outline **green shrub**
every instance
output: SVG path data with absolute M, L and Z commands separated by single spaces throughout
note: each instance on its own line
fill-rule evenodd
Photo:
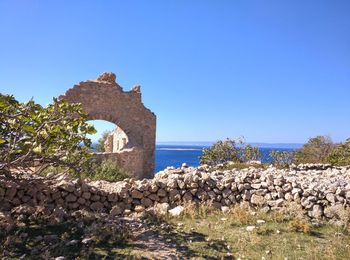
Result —
M 309 139 L 308 143 L 304 144 L 302 148 L 295 152 L 294 156 L 294 160 L 296 164 L 305 163 L 328 163 L 339 166 L 346 165 L 350 165 L 350 138 L 345 141 L 344 143 L 334 144 L 330 138 L 326 136 L 317 136 Z M 277 164 L 279 164 L 278 160 L 287 159 L 282 157 L 284 156 L 289 157 L 282 153 L 274 152 L 271 157 L 274 157 Z
M 241 137 L 237 140 L 227 138 L 226 140 L 222 141 L 218 141 L 211 146 L 211 147 L 207 149 L 203 149 L 203 154 L 199 157 L 201 165 L 202 164 L 215 165 L 231 161 L 235 163 L 241 163 L 248 162 L 254 160 L 260 160 L 261 156 L 260 150 L 257 148 L 245 143 Z
M 327 163 L 327 159 L 335 147 L 334 143 L 332 141 L 329 137 L 325 136 L 316 136 L 318 137 L 310 138 L 308 142 L 309 143 L 304 144 L 302 148 L 297 151 L 295 155 L 295 162 L 299 164 L 302 163 Z
M 261 153 L 258 147 L 254 147 L 249 144 L 247 144 L 242 147 L 240 147 L 240 162 L 258 161 L 262 160 L 261 159 Z
M 334 165 L 350 165 L 350 138 L 349 138 L 343 143 L 341 143 L 337 145 L 336 146 L 330 153 L 327 158 L 326 161 Z
M 86 137 L 87 134 L 93 134 L 96 132 L 93 126 L 86 123 L 87 115 L 83 112 L 80 104 L 73 104 L 63 100 L 54 99 L 47 107 L 43 107 L 31 100 L 26 103 L 20 103 L 12 96 L 4 95 L 0 94 L 0 173 L 11 176 L 11 170 L 29 170 L 34 166 L 34 162 L 38 162 L 40 166 L 64 166 L 79 171 L 82 166 L 89 158 L 91 146 L 91 140 Z
M 104 133 L 103 131 L 102 137 L 98 139 L 98 141 L 96 147 L 96 151 L 99 152 L 105 152 L 105 142 L 108 136 L 111 132 L 112 131 L 105 131 Z
M 104 160 L 100 163 L 99 163 L 95 161 L 91 161 L 89 165 L 80 175 L 81 178 L 87 178 L 91 180 L 103 180 L 113 182 L 121 181 L 125 179 L 130 177 L 125 170 L 124 170 L 118 166 L 111 160 Z
M 271 151 L 269 154 L 269 155 L 272 160 L 272 164 L 277 165 L 275 166 L 285 167 L 293 163 L 294 161 L 295 153 L 297 152 L 293 151 Z
M 113 182 L 121 181 L 125 179 L 130 177 L 127 172 L 118 166 L 111 160 L 103 160 L 102 162 L 98 162 L 94 159 L 90 159 L 87 163 L 86 162 L 80 172 L 73 171 L 67 167 L 57 166 L 51 166 L 44 169 L 39 175 L 46 176 L 52 173 L 56 174 L 65 173 L 69 174 L 73 177 L 78 178 L 86 178 L 90 180 L 103 180 Z

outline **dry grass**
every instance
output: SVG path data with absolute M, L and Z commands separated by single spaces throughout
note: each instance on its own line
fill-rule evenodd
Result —
M 212 201 L 208 201 L 199 205 L 195 204 L 196 203 L 189 201 L 191 202 L 188 202 L 184 203 L 183 208 L 184 206 L 184 210 L 182 214 L 182 218 L 186 218 L 195 219 L 199 217 L 201 218 L 205 218 L 209 215 L 214 213 L 218 213 L 216 212 L 220 211 L 212 206 Z
M 258 259 L 282 259 L 286 258 L 291 259 L 350 259 L 350 243 L 349 228 L 345 229 L 335 225 L 327 224 L 319 226 L 315 226 L 306 218 L 298 205 L 293 203 L 286 206 L 279 211 L 265 212 L 261 210 L 252 211 L 247 204 L 242 204 L 231 209 L 225 213 L 211 208 L 207 205 L 197 210 L 194 205 L 185 207 L 185 213 L 179 217 L 168 218 L 168 222 L 175 228 L 178 233 L 191 234 L 196 233 L 200 239 L 185 242 L 191 252 L 188 256 L 197 259 L 208 258 L 212 257 L 218 259 L 230 256 L 235 258 Z M 247 231 L 247 226 L 255 226 L 254 231 Z
M 312 224 L 311 226 L 310 222 L 305 219 L 301 219 L 297 218 L 292 220 L 288 223 L 288 229 L 291 231 L 297 232 L 301 232 L 306 234 L 310 234 L 312 229 Z
M 240 226 L 244 225 L 253 224 L 255 223 L 255 218 L 256 212 L 252 211 L 250 209 L 248 204 L 242 203 L 241 204 L 235 207 L 231 208 L 229 212 L 226 214 L 229 221 L 231 225 L 236 226 Z
M 160 239 L 159 241 L 166 242 L 168 248 L 184 259 L 283 259 L 350 259 L 350 246 L 349 211 L 339 208 L 337 212 L 341 225 L 324 224 L 320 225 L 314 225 L 306 218 L 298 205 L 292 203 L 286 206 L 279 211 L 265 212 L 259 209 L 255 210 L 251 209 L 248 204 L 241 204 L 224 213 L 220 210 L 213 208 L 211 203 L 196 205 L 188 202 L 184 207 L 184 213 L 177 217 L 172 217 L 168 215 L 160 216 L 145 213 L 143 217 L 145 224 L 154 235 L 153 239 Z M 70 257 L 87 255 L 97 257 L 92 259 L 115 257 L 122 257 L 126 259 L 157 259 L 157 250 L 144 247 L 142 242 L 133 239 L 133 235 L 120 237 L 119 231 L 101 227 L 93 227 L 94 232 L 90 236 L 95 241 L 88 249 L 84 248 L 84 254 L 81 253 L 82 247 L 68 249 L 63 246 L 62 250 Z M 66 224 L 56 227 L 48 227 L 44 229 L 38 226 L 23 231 L 31 235 L 27 238 L 29 245 L 36 236 L 54 232 L 64 241 L 83 237 L 82 234 L 89 231 L 88 226 L 95 224 L 91 223 L 89 225 L 74 231 L 74 226 Z M 254 229 L 247 229 L 248 226 L 254 226 Z M 120 241 L 116 242 L 118 236 Z M 144 242 L 150 238 L 146 237 Z

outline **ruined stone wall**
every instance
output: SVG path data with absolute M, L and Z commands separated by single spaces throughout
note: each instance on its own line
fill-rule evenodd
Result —
M 116 163 L 116 165 L 117 165 L 123 169 L 128 172 L 132 172 L 133 173 L 133 177 L 137 179 L 142 179 L 143 177 L 143 162 L 144 164 L 143 155 L 144 154 L 143 149 L 136 147 L 132 147 L 134 148 L 123 149 L 123 150 L 111 153 L 96 153 L 92 156 L 98 161 L 107 160 L 105 159 L 110 160 Z
M 112 142 L 112 151 L 110 152 L 118 152 L 122 150 L 126 147 L 127 147 L 128 143 L 129 142 L 128 137 L 123 130 L 119 127 L 117 127 L 117 128 L 113 130 L 109 137 L 111 138 Z
M 136 161 L 142 160 L 142 173 L 140 173 L 138 168 L 134 169 L 130 166 L 131 175 L 140 178 L 152 178 L 154 174 L 155 148 L 156 120 L 155 114 L 145 107 L 141 100 L 141 92 L 139 86 L 133 87 L 131 91 L 124 92 L 122 88 L 115 81 L 115 74 L 111 73 L 105 73 L 99 76 L 97 80 L 90 80 L 81 82 L 70 89 L 60 98 L 75 103 L 81 103 L 84 110 L 88 115 L 88 120 L 105 120 L 114 123 L 124 132 L 128 139 L 128 144 L 123 148 L 128 149 L 136 147 L 142 150 L 142 154 Z M 115 150 L 109 146 L 114 146 L 113 140 L 108 143 L 108 149 Z M 125 158 L 122 156 L 116 155 L 117 158 Z M 138 163 L 134 163 L 135 167 L 138 167 Z M 129 158 L 131 156 L 127 155 L 125 157 Z M 122 152 L 123 149 L 117 152 Z
M 350 206 L 350 167 L 330 167 L 322 170 L 298 169 L 282 170 L 271 167 L 264 169 L 251 168 L 240 170 L 216 170 L 202 166 L 196 169 L 192 168 L 170 169 L 156 175 L 154 179 L 135 180 L 131 179 L 115 183 L 110 183 L 101 181 L 89 182 L 61 178 L 33 180 L 32 176 L 27 180 L 18 180 L 0 179 L 0 210 L 11 210 L 16 212 L 21 206 L 30 207 L 45 207 L 52 210 L 61 207 L 67 210 L 88 209 L 86 210 L 107 212 L 112 210 L 120 214 L 126 210 L 142 211 L 160 205 L 167 209 L 174 208 L 189 202 L 198 204 L 209 202 L 216 208 L 230 207 L 243 203 L 247 203 L 254 208 L 262 208 L 267 211 L 280 209 L 289 205 L 295 204 L 309 217 L 315 219 L 339 219 Z

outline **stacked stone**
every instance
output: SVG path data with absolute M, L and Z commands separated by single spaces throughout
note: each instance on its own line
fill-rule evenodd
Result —
M 170 170 L 160 173 L 160 177 L 152 181 L 136 181 L 127 194 L 121 196 L 129 196 L 128 205 L 150 207 L 155 203 L 167 203 L 172 207 L 191 201 L 197 203 L 211 201 L 214 207 L 231 206 L 244 201 L 248 202 L 254 207 L 262 207 L 267 211 L 276 209 L 288 202 L 294 201 L 300 204 L 310 217 L 315 218 L 327 217 L 332 218 L 337 208 L 350 205 L 350 171 L 347 167 L 339 168 L 327 168 L 327 170 L 281 170 L 271 167 L 266 170 L 253 168 L 238 170 L 208 172 L 209 168 L 202 167 L 198 169 L 180 170 Z M 161 178 L 163 173 L 167 173 L 166 177 Z
M 113 203 L 117 200 L 117 193 L 110 193 L 77 179 L 74 180 L 68 179 L 50 181 L 43 179 L 32 180 L 26 180 L 19 181 L 11 180 L 0 180 L 0 210 L 9 210 L 20 205 L 24 205 L 32 207 L 39 206 L 44 206 L 51 210 L 60 207 L 69 210 L 74 210 L 83 209 L 95 211 L 102 211 L 111 208 Z
M 122 214 L 125 210 L 140 212 L 158 205 L 162 205 L 167 209 L 189 202 L 197 203 L 212 202 L 213 206 L 219 208 L 233 206 L 242 202 L 247 202 L 253 207 L 260 207 L 267 211 L 277 209 L 291 202 L 296 202 L 302 207 L 307 215 L 314 219 L 326 218 L 330 219 L 337 217 L 338 209 L 350 206 L 350 167 L 335 167 L 310 165 L 306 167 L 286 169 L 277 169 L 271 166 L 266 169 L 250 168 L 239 170 L 215 170 L 207 165 L 196 168 L 183 167 L 178 169 L 170 168 L 157 174 L 155 178 L 151 180 L 145 179 L 141 181 L 132 179 L 116 183 L 111 183 L 100 181 L 88 183 L 80 180 L 58 179 L 48 181 L 44 179 L 37 181 L 16 182 L 7 180 L 0 181 L 0 207 L 10 209 L 24 204 L 31 206 L 44 206 L 52 210 L 58 207 L 71 211 L 82 209 L 101 212 L 110 212 L 114 215 Z
M 306 163 L 306 164 L 291 165 L 291 168 L 295 170 L 325 170 L 334 167 L 330 164 L 319 164 L 321 163 L 314 164 L 310 163 Z

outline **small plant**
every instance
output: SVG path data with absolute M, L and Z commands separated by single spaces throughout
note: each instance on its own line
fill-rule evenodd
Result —
M 270 235 L 274 233 L 274 230 L 271 228 L 265 226 L 261 226 L 256 229 L 256 234 L 259 235 L 266 236 Z
M 288 225 L 288 229 L 291 231 L 296 232 L 301 232 L 306 234 L 310 234 L 311 232 L 312 227 L 310 223 L 306 219 L 302 218 L 296 218 L 292 220 L 291 220 Z
M 228 215 L 231 222 L 231 225 L 235 226 L 251 224 L 255 222 L 255 217 L 253 216 L 248 204 L 241 203 L 241 204 L 236 206 L 231 209 L 230 210 L 229 215 Z
M 272 160 L 272 164 L 273 164 L 280 167 L 286 167 L 294 162 L 295 152 L 296 151 L 271 151 L 269 154 L 269 155 Z
M 212 205 L 212 201 L 205 202 L 198 204 L 195 203 L 191 201 L 184 203 L 184 208 L 183 215 L 182 213 L 183 218 L 188 218 L 192 219 L 203 218 L 207 217 L 208 215 L 214 212 L 220 212 Z

